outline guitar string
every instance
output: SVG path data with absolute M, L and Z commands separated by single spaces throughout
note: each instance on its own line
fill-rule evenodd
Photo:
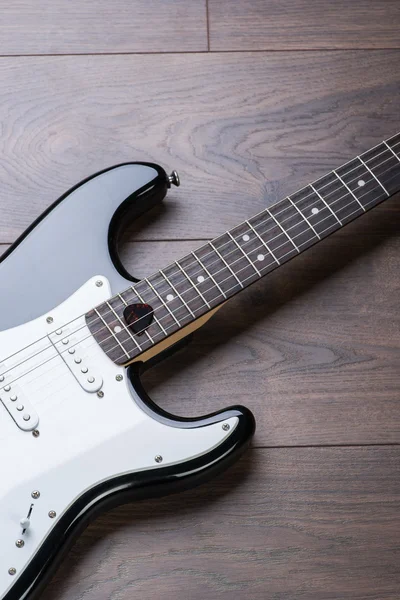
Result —
M 36 367 L 34 367 L 26 373 L 11 382 L 9 382 L 9 385 L 12 385 L 16 381 L 22 377 L 24 377 L 29 374 L 36 370 L 37 368 L 41 367 L 57 358 L 61 358 L 59 354 L 57 354 L 52 357 L 41 363 L 41 364 Z M 95 346 L 99 349 L 99 346 L 95 340 L 93 343 L 86 347 L 86 351 Z M 47 369 L 46 373 L 50 372 L 53 368 L 52 366 L 50 369 Z M 88 337 L 83 339 L 87 339 L 92 336 L 88 336 Z M 124 358 L 123 354 L 122 356 L 121 354 L 121 358 Z M 160 332 L 158 335 L 162 334 L 162 332 Z M 167 327 L 168 330 L 171 327 Z M 115 346 L 116 349 L 119 346 Z M 221 295 L 222 297 L 222 294 L 218 294 Z M 247 279 L 243 280 L 246 281 L 246 280 Z
M 35 355 L 32 356 L 25 360 L 30 360 L 35 357 L 42 352 L 52 347 L 51 345 L 43 349 Z M 4 372 L 2 375 L 3 375 L 16 368 L 22 365 L 22 364 L 27 361 L 23 361 L 17 365 L 15 365 L 9 369 L 10 370 Z M 393 157 L 391 155 L 390 159 L 388 159 L 377 165 L 375 165 L 375 169 L 376 168 L 387 162 L 393 158 L 394 157 L 397 158 L 395 154 L 393 152 Z M 352 194 L 351 193 L 347 193 L 343 196 L 342 196 L 334 201 L 332 204 L 346 197 L 347 196 L 352 196 Z M 84 328 L 85 326 L 82 327 L 69 334 L 69 336 L 70 336 L 78 332 L 79 330 Z M 262 269 L 268 268 L 270 266 L 275 263 L 273 263 L 273 262 L 263 266 Z M 385 150 L 384 152 L 380 153 L 376 156 L 369 160 L 373 160 L 375 159 L 379 156 L 383 154 L 385 154 Z M 187 279 L 186 278 L 182 278 L 182 279 L 179 283 L 175 284 L 178 285 L 186 281 L 187 283 Z M 250 252 L 254 252 L 259 248 L 263 248 L 263 246 L 261 243 L 260 246 L 256 248 L 255 248 Z M 358 169 L 356 168 L 360 168 L 360 165 L 354 169 L 350 170 L 346 175 L 352 171 Z M 69 322 L 71 323 L 75 322 L 74 321 L 79 319 L 81 317 L 78 317 Z M 372 192 L 375 189 L 379 187 L 380 186 L 374 186 L 376 187 L 369 191 L 371 192 L 366 192 L 368 193 Z M 354 161 L 355 160 L 357 160 L 357 158 L 349 161 L 345 164 L 348 164 Z M 188 292 L 189 291 L 190 291 L 194 288 L 189 288 L 186 292 L 182 292 L 183 294 Z M 274 240 L 284 234 L 282 233 L 275 237 Z M 331 184 L 335 182 L 331 182 L 325 186 L 323 187 L 327 187 L 329 185 L 333 185 Z M 272 219 L 269 216 L 269 218 L 264 221 L 265 222 L 267 222 Z M 344 210 L 348 205 L 345 206 L 338 210 Z M 263 233 L 263 235 L 268 231 L 274 228 L 272 227 Z M 297 235 L 303 235 L 306 232 L 304 231 Z M 37 340 L 37 341 L 32 343 L 30 346 L 33 345 L 39 341 L 41 340 Z M 153 312 L 153 313 L 162 308 L 164 307 L 160 307 L 154 311 Z M 335 193 L 339 190 L 334 190 L 330 194 Z M 13 356 L 18 353 L 24 351 L 22 350 L 19 351 L 13 355 L 10 355 Z M 115 337 L 112 335 L 105 339 L 109 339 L 113 337 Z M 397 143 L 392 146 L 396 146 L 400 144 L 400 142 Z M 325 219 L 324 219 L 315 224 L 317 225 Z M 288 229 L 290 229 L 299 225 L 297 224 L 292 227 Z M 169 315 L 170 314 L 166 314 L 164 318 L 168 317 Z M 392 170 L 390 169 L 387 170 L 382 173 L 382 174 L 386 173 L 388 170 Z M 252 265 L 252 261 L 249 260 L 249 264 Z M 81 341 L 77 343 L 81 343 L 85 340 L 79 340 Z M 9 360 L 10 357 L 6 359 L 4 359 L 4 361 Z M 125 331 L 128 331 L 126 327 L 124 326 Z M 357 178 L 355 179 L 348 183 L 350 183 L 356 180 Z M 324 208 L 319 212 L 322 212 L 322 210 L 326 210 L 326 208 Z M 138 344 L 141 351 L 144 351 L 140 348 L 140 344 Z M 382 144 L 378 144 L 376 147 L 380 146 Z M 210 264 L 213 264 L 218 261 L 214 261 L 214 262 Z M 264 222 L 261 222 L 258 226 L 262 224 Z M 196 264 L 194 260 L 192 264 Z M 306 189 L 307 186 L 301 189 Z M 59 342 L 63 341 L 60 338 Z M 392 137 L 395 137 L 399 134 L 396 134 L 396 135 Z M 106 326 L 103 328 L 105 329 L 108 327 Z M 386 150 L 387 153 L 390 150 Z M 325 177 L 327 176 L 323 176 L 321 179 Z M 59 327 L 65 327 L 66 325 Z M 221 269 L 220 271 L 224 270 L 225 269 Z M 44 338 L 40 338 L 43 339 L 45 339 L 46 335 Z M 237 226 L 236 227 L 236 228 L 240 226 L 241 225 Z M 219 249 L 220 249 L 223 247 L 221 246 Z M 275 249 L 275 250 L 279 248 L 280 246 L 279 247 Z M 212 254 L 212 252 L 208 253 L 211 254 Z M 281 213 L 277 213 L 277 215 L 279 214 Z M 306 243 L 308 243 L 309 239 Z M 207 245 L 205 243 L 205 245 L 203 247 Z M 228 254 L 228 255 L 232 253 L 232 252 Z M 166 270 L 168 267 L 165 268 L 165 269 Z M 106 312 L 110 312 L 112 311 L 108 311 Z M 389 140 L 389 142 L 391 138 L 392 139 L 391 137 Z M 312 194 L 308 195 L 311 196 Z M 240 260 L 243 258 L 241 257 L 242 258 L 238 260 Z M 326 198 L 328 196 L 327 194 Z M 303 201 L 305 199 L 304 197 Z M 179 271 L 175 272 L 178 273 L 178 272 Z M 176 312 L 178 312 L 177 311 L 173 311 Z M 49 334 L 50 336 L 51 334 L 51 333 Z M 111 351 L 111 349 L 108 350 Z M 372 150 L 368 151 L 369 152 Z M 284 209 L 287 210 L 289 209 Z M 283 212 L 285 211 L 280 211 Z M 224 235 L 226 234 L 221 234 Z M 223 236 L 218 236 L 221 237 Z M 218 239 L 220 238 L 215 238 Z M 243 246 L 245 245 L 244 243 Z M 200 249 L 196 250 L 197 251 Z M 292 249 L 291 252 L 293 251 Z M 204 256 L 203 259 L 205 258 Z M 234 261 L 237 262 L 239 261 Z M 138 321 L 140 320 L 139 318 Z M 57 331 L 59 328 L 56 330 Z M 140 333 L 142 332 L 137 332 Z M 88 338 L 83 338 L 86 339 Z M 29 347 L 28 345 L 27 348 Z M 396 174 L 395 176 L 397 176 Z M 364 195 L 366 195 L 365 193 Z M 278 202 L 277 204 L 279 204 Z M 262 212 L 264 212 L 263 210 Z M 289 218 L 291 218 L 290 216 Z M 322 231 L 321 233 L 323 233 Z M 297 237 L 299 236 L 295 236 Z M 236 239 L 238 239 L 237 237 Z M 289 237 L 288 239 L 290 239 Z M 283 258 L 282 256 L 281 258 Z M 200 270 L 199 272 L 201 272 Z M 206 291 L 208 291 L 207 289 Z M 110 300 L 112 300 L 111 298 Z M 100 331 L 99 329 L 98 331 Z M 144 331 L 143 329 L 142 331 Z M 53 333 L 55 332 L 51 332 Z M 103 341 L 105 341 L 104 339 Z M 236 249 L 235 250 L 236 252 Z
M 10 385 L 14 383 L 19 379 L 26 376 L 30 373 L 39 368 L 45 364 L 53 360 L 58 357 L 60 357 L 68 351 L 68 349 L 63 352 L 59 353 L 58 353 L 47 360 L 37 365 L 27 372 L 26 372 L 14 380 L 10 382 L 7 382 L 7 385 Z M 85 338 L 84 338 L 75 344 L 76 345 L 80 344 L 87 339 L 88 339 L 93 336 L 91 335 L 90 335 Z M 95 341 L 91 345 L 86 347 L 86 351 L 87 350 L 95 345 L 98 346 L 100 345 Z M 275 264 L 274 261 L 263 267 L 264 269 L 271 265 Z M 334 226 L 338 224 L 334 224 L 325 229 L 322 233 L 327 230 Z M 280 258 L 283 258 L 295 250 L 293 249 L 292 249 L 292 250 Z M 244 282 L 248 280 L 246 279 L 251 279 L 254 275 L 254 274 L 250 276 L 250 277 L 243 280 Z M 300 244 L 300 246 L 305 244 L 312 240 L 308 240 L 302 244 Z M 219 298 L 217 297 L 222 296 L 222 294 L 218 294 L 214 299 Z M 153 337 L 158 337 L 160 334 L 165 335 L 160 332 L 158 334 Z M 366 204 L 366 206 L 371 203 L 375 201 L 375 199 Z M 233 286 L 233 287 L 228 290 L 227 291 L 228 293 L 231 289 L 233 289 L 237 286 Z M 36 355 L 33 356 L 26 360 L 29 360 L 35 357 Z M 323 218 L 319 223 L 327 219 Z M 49 349 L 53 346 L 49 346 L 45 349 Z M 13 368 L 9 370 L 13 370 L 18 367 L 13 367 Z M 117 345 L 112 348 L 113 349 L 114 349 L 118 347 Z M 305 232 L 303 232 L 297 235 L 301 235 Z M 376 185 L 376 189 L 380 188 Z M 168 314 L 164 317 L 168 317 L 169 315 Z M 120 357 L 116 360 L 118 360 L 123 357 Z M 346 206 L 350 206 L 350 203 L 347 205 Z M 261 244 L 260 247 L 264 247 Z M 229 279 L 231 277 L 229 277 L 225 279 Z M 171 327 L 167 327 L 168 330 Z M 111 339 L 114 336 L 110 336 Z M 354 213 L 358 211 L 353 211 Z M 71 332 L 73 333 L 69 335 L 71 335 L 75 332 Z M 53 349 L 56 351 L 56 348 Z M 108 350 L 111 351 L 111 349 Z M 342 207 L 345 208 L 347 207 Z M 352 215 L 347 215 L 350 216 Z M 294 236 L 297 237 L 299 236 Z M 213 288 L 208 288 L 211 289 Z M 24 363 L 19 363 L 22 364 Z

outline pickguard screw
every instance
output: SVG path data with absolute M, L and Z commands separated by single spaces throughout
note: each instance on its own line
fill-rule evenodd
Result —
M 56 512 L 53 510 L 51 510 L 48 514 L 48 516 L 52 519 L 56 517 Z
M 120 382 L 121 381 L 123 380 L 123 376 L 119 374 L 119 375 L 116 376 L 116 381 Z
M 104 396 L 104 392 L 100 390 L 100 391 L 97 392 L 97 396 L 100 398 L 103 398 Z
M 225 431 L 229 431 L 230 429 L 230 425 L 228 423 L 224 423 L 222 426 L 222 429 Z
M 19 538 L 16 542 L 17 549 L 18 548 L 23 548 L 25 544 L 24 540 L 20 539 Z
M 98 287 L 102 287 L 103 286 L 103 282 L 101 280 L 97 280 L 96 282 L 96 286 Z
M 34 491 L 33 491 L 31 495 L 33 499 L 39 499 L 40 497 L 40 492 L 36 490 Z
M 156 463 L 161 463 L 163 461 L 163 457 L 160 455 L 156 455 L 154 460 L 155 460 Z
M 32 433 L 33 437 L 38 438 L 40 436 L 40 432 L 38 430 L 34 430 Z
M 10 575 L 14 576 L 16 573 L 16 569 L 14 568 L 10 568 L 8 571 L 9 575 Z
M 47 316 L 46 322 L 49 324 L 53 323 L 54 319 L 50 316 L 48 318 Z

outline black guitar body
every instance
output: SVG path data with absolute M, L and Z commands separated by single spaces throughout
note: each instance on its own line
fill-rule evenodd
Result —
M 0 263 L 0 278 L 3 292 L 0 299 L 0 333 L 42 317 L 64 302 L 95 275 L 107 278 L 113 295 L 121 292 L 136 280 L 124 269 L 118 256 L 118 237 L 125 224 L 162 201 L 171 182 L 162 168 L 154 164 L 128 163 L 98 173 L 73 188 L 48 209 L 2 257 Z M 189 447 L 185 461 L 163 466 L 155 464 L 153 468 L 115 475 L 82 492 L 51 527 L 28 557 L 22 569 L 13 564 L 12 556 L 15 551 L 15 541 L 21 534 L 17 520 L 13 523 L 8 536 L 9 519 L 17 519 L 7 504 L 8 494 L 14 483 L 0 487 L 0 507 L 6 527 L 0 547 L 0 569 L 7 575 L 0 579 L 0 600 L 31 600 L 37 598 L 65 552 L 77 536 L 96 515 L 112 507 L 130 500 L 167 494 L 196 485 L 227 467 L 247 446 L 254 432 L 255 425 L 253 416 L 246 408 L 238 406 L 196 419 L 185 419 L 173 416 L 158 408 L 147 395 L 139 379 L 144 363 L 137 362 L 127 370 L 131 398 L 138 408 L 154 421 L 176 431 L 189 430 L 194 432 L 218 424 L 219 430 L 224 422 L 237 418 L 237 425 L 220 443 L 211 445 L 207 451 L 191 457 Z M 15 444 L 28 439 L 34 461 L 36 444 L 46 443 L 33 437 L 31 432 L 20 431 L 15 427 Z M 1 441 L 3 453 L 12 454 L 14 439 Z M 32 517 L 31 536 L 35 533 L 35 512 L 42 506 L 38 500 Z M 0 337 L 0 362 L 8 356 Z M 8 413 L 0 414 L 10 427 Z M 23 554 L 14 553 L 17 559 Z

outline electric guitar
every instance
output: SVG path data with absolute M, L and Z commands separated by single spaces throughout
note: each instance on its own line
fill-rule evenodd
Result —
M 400 190 L 400 133 L 344 165 L 143 280 L 134 279 L 123 267 L 117 253 L 118 235 L 125 223 L 160 202 L 172 184 L 180 185 L 176 171 L 169 176 L 159 165 L 145 163 L 124 163 L 91 176 L 65 194 L 40 217 L 1 258 L 0 341 L 0 440 L 2 455 L 0 467 L 0 600 L 31 600 L 37 597 L 72 541 L 98 513 L 128 500 L 166 494 L 195 485 L 226 468 L 248 445 L 255 428 L 254 417 L 246 407 L 236 406 L 196 419 L 178 418 L 155 406 L 142 387 L 140 377 L 141 371 L 182 345 L 185 338 L 204 323 L 231 297 Z

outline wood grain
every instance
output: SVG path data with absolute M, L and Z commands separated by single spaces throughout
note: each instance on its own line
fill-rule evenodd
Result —
M 11 242 L 53 201 L 81 179 L 105 167 L 129 160 L 151 160 L 180 172 L 183 186 L 170 192 L 167 204 L 157 220 L 147 219 L 148 226 L 133 235 L 148 239 L 211 238 L 258 212 L 268 204 L 278 200 L 398 131 L 400 120 L 399 70 L 400 50 L 366 52 L 336 52 L 213 54 L 93 57 L 28 57 L 0 60 L 0 112 L 1 134 L 0 193 L 0 241 Z
M 125 506 L 99 519 L 84 535 L 69 554 L 42 600 L 171 600 L 178 598 L 227 600 L 233 597 L 238 600 L 397 600 L 400 581 L 398 534 L 400 527 L 400 482 L 399 473 L 400 449 L 392 447 L 353 448 L 332 448 L 254 450 L 221 477 L 207 485 L 182 495 Z
M 104 0 L 86 0 L 82 3 L 78 0 L 38 0 L 34 2 L 27 0 L 18 0 L 2 4 L 0 24 L 0 55 L 53 54 L 124 53 L 129 52 L 202 51 L 207 50 L 206 0 L 189 1 L 185 0 L 133 0 L 115 0 L 111 2 Z
M 400 6 L 398 0 L 362 0 L 350 2 L 346 0 L 312 0 L 282 0 L 278 2 L 271 0 L 209 0 L 210 46 L 212 51 L 229 50 L 282 50 L 364 48 L 399 48 Z

